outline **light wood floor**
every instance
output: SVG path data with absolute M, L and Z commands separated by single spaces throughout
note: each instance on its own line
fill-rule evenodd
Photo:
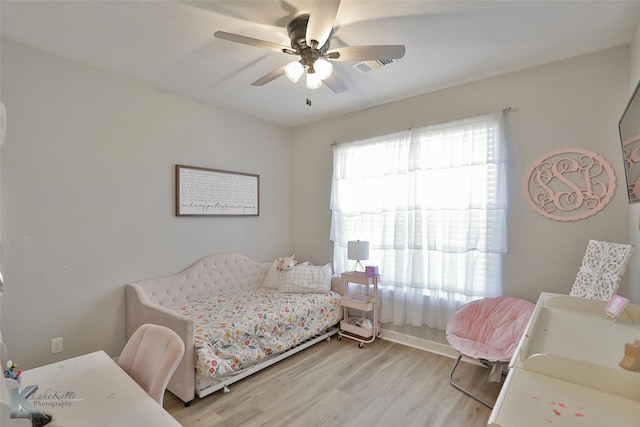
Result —
M 248 426 L 300 426 L 304 427 L 327 426 L 444 426 L 463 427 L 486 426 L 490 410 L 452 387 L 447 379 L 454 359 L 382 340 L 376 340 L 360 349 L 357 342 L 344 338 L 340 342 L 334 337 L 328 342 L 324 341 L 230 386 L 230 394 L 219 391 L 201 399 L 196 397 L 191 406 L 187 407 L 168 391 L 165 396 L 164 406 L 183 426 Z M 488 369 L 462 362 L 456 372 L 455 378 L 464 386 L 473 384 L 472 390 L 493 403 L 497 397 L 501 384 L 488 382 Z

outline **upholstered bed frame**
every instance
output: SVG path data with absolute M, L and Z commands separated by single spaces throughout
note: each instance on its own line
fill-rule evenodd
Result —
M 127 312 L 127 340 L 138 327 L 146 323 L 152 323 L 167 326 L 179 334 L 185 343 L 185 354 L 168 385 L 168 390 L 187 404 L 192 401 L 196 393 L 202 397 L 221 389 L 228 390 L 228 385 L 332 335 L 337 332 L 332 330 L 283 354 L 276 358 L 269 358 L 241 375 L 236 375 L 215 385 L 202 390 L 198 389 L 196 380 L 194 338 L 194 325 L 192 320 L 169 309 L 174 306 L 217 295 L 239 293 L 259 288 L 271 263 L 257 262 L 241 254 L 229 253 L 206 256 L 183 271 L 173 276 L 131 283 L 126 286 Z M 332 280 L 332 290 L 344 295 L 344 284 L 335 276 Z

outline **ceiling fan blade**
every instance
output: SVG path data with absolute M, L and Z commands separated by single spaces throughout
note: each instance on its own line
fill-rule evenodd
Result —
M 332 29 L 337 13 L 340 4 L 340 0 L 316 0 L 309 17 L 305 36 L 307 46 L 319 48 L 325 44 L 331 33 Z M 313 46 L 312 41 L 313 40 L 317 41 L 317 46 Z
M 334 70 L 332 74 L 326 79 L 323 82 L 327 87 L 337 94 L 341 93 L 347 90 L 348 88 L 343 80 L 335 70 Z
M 403 57 L 405 53 L 405 45 L 373 45 L 371 46 L 357 46 L 338 48 L 327 52 L 326 57 L 337 61 L 359 61 L 393 59 L 398 59 Z M 332 58 L 334 53 L 339 53 L 339 58 Z
M 269 49 L 275 51 L 289 53 L 293 50 L 289 47 L 266 41 L 249 37 L 221 31 L 217 31 L 214 33 L 214 37 L 230 41 L 244 44 L 257 47 Z
M 250 85 L 255 86 L 261 86 L 266 84 L 284 75 L 285 75 L 285 68 L 287 64 L 286 64 L 269 73 L 257 80 Z

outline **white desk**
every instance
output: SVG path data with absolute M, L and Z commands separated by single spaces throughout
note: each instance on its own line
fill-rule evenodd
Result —
M 53 421 L 46 427 L 101 426 L 180 426 L 180 424 L 154 400 L 133 380 L 103 351 L 95 352 L 22 372 L 21 386 L 37 385 L 38 389 L 29 400 L 34 406 L 53 416 Z
M 640 338 L 640 326 L 622 318 L 615 323 L 606 317 L 604 311 L 607 302 L 547 293 L 542 293 L 527 328 L 510 363 L 509 373 L 490 417 L 488 425 L 505 427 L 554 425 L 569 426 L 597 426 L 640 427 L 640 372 L 627 371 L 618 366 L 624 355 L 625 344 Z M 630 304 L 628 308 L 636 319 L 640 318 L 640 306 Z

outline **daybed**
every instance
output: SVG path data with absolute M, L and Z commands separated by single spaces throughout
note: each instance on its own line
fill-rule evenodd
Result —
M 276 271 L 276 262 L 257 262 L 243 255 L 230 253 L 214 255 L 203 258 L 182 272 L 172 276 L 128 284 L 126 288 L 127 310 L 127 339 L 141 324 L 152 323 L 166 326 L 177 332 L 185 342 L 185 354 L 168 385 L 167 389 L 188 405 L 196 393 L 200 398 L 221 389 L 228 392 L 228 385 L 337 333 L 337 325 L 342 317 L 340 299 L 344 286 L 339 277 L 331 277 L 330 266 L 301 268 L 308 263 L 297 266 L 290 272 Z M 298 280 L 305 286 L 282 292 L 278 289 L 281 274 L 297 273 L 286 277 L 293 279 L 303 271 L 312 271 L 316 278 L 319 270 L 326 280 L 327 267 L 329 272 L 326 288 L 323 292 L 311 289 L 312 293 L 307 292 L 307 279 Z M 273 320 L 275 324 L 265 324 L 264 320 Z M 234 353 L 228 353 L 234 345 Z

